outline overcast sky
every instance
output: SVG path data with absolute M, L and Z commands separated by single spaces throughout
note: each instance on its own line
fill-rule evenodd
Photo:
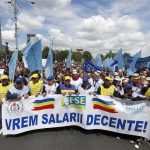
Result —
M 18 19 L 19 33 L 19 47 L 20 49 L 24 47 L 26 42 L 26 34 L 29 33 L 37 34 L 38 37 L 42 39 L 43 46 L 49 46 L 53 38 L 54 44 L 54 48 L 83 48 L 91 51 L 94 56 L 96 53 L 100 53 L 105 54 L 112 48 L 115 52 L 121 48 L 123 48 L 123 52 L 128 52 L 133 54 L 140 50 L 142 51 L 142 57 L 150 55 L 150 10 L 149 8 L 150 4 L 150 0 L 32 0 L 37 4 L 31 5 L 25 0 L 16 0 L 19 7 Z M 13 10 L 7 2 L 7 0 L 0 0 L 0 16 L 2 23 L 2 32 L 3 42 L 8 41 L 11 49 L 13 50 L 15 48 L 14 27 L 14 21 Z

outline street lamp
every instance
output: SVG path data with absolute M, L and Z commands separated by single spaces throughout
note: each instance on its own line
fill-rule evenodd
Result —
M 6 62 L 7 64 L 7 59 L 9 50 L 8 46 L 8 42 L 5 42 L 5 50 L 6 58 Z
M 15 24 L 15 32 L 16 46 L 16 50 L 18 50 L 18 21 L 17 17 L 19 9 L 17 4 L 17 0 L 12 0 L 7 2 L 10 4 L 12 4 L 10 5 L 14 8 L 14 12 Z M 26 2 L 30 3 L 31 4 L 35 4 L 35 2 L 25 1 Z
M 53 37 L 55 38 L 52 38 L 51 43 L 51 48 L 53 51 L 54 41 L 54 40 L 57 38 Z

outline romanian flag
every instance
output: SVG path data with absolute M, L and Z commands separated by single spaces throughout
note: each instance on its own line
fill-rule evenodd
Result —
M 102 100 L 98 98 L 93 98 L 93 107 L 94 109 L 98 109 L 111 113 L 117 113 L 115 109 L 115 105 L 113 101 L 108 101 Z
M 54 100 L 55 102 L 54 98 L 48 98 L 40 100 L 36 100 L 32 103 L 34 103 L 34 108 L 32 110 L 34 111 L 48 109 L 53 109 L 54 107 Z

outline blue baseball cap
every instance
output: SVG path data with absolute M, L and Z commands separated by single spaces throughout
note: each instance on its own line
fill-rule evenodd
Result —
M 49 80 L 54 80 L 54 77 L 52 76 L 50 76 L 46 79 Z
M 83 81 L 84 82 L 88 82 L 88 78 L 83 78 L 82 82 Z
M 17 77 L 15 80 L 16 83 L 22 83 L 23 81 L 24 80 L 20 77 Z
M 133 87 L 131 83 L 129 83 L 126 85 L 126 89 L 132 89 L 132 87 Z

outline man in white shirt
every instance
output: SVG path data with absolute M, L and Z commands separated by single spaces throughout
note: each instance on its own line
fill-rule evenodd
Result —
M 94 88 L 89 82 L 88 78 L 83 78 L 82 82 L 83 80 L 82 86 L 81 84 L 78 88 L 78 92 L 79 94 L 83 94 L 88 95 L 94 93 Z
M 92 86 L 94 86 L 95 90 L 94 89 L 95 93 L 97 90 L 104 82 L 100 77 L 100 73 L 96 71 L 95 73 L 94 71 L 93 78 L 92 77 L 89 81 Z
M 21 77 L 17 77 L 15 80 L 15 82 L 13 86 L 9 89 L 7 94 L 6 97 L 7 100 L 20 99 L 23 97 L 26 97 L 24 98 L 28 97 L 29 91 L 29 87 L 28 86 L 24 86 L 23 83 L 23 78 Z
M 79 76 L 76 70 L 73 70 L 72 72 L 71 85 L 74 85 L 76 89 L 76 91 L 81 84 L 82 84 L 82 80 Z
M 54 78 L 55 77 L 51 76 L 47 78 L 47 82 L 44 86 L 42 91 L 43 95 L 44 93 L 47 94 L 55 94 L 57 90 L 57 88 L 59 84 L 58 83 L 54 83 Z

